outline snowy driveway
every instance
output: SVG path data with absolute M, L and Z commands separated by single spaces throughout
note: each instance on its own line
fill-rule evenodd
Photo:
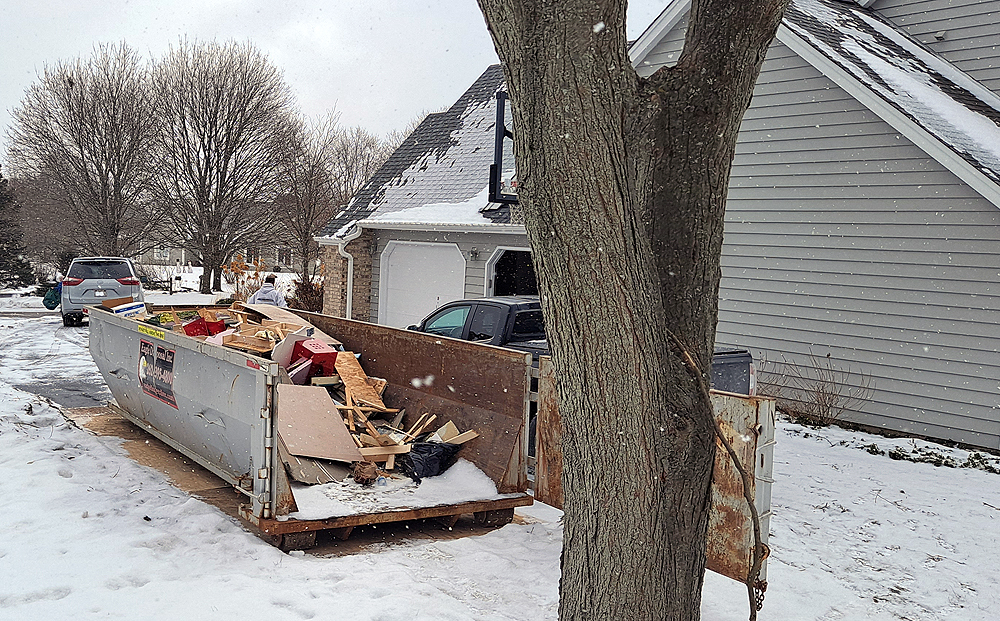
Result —
M 53 407 L 16 387 L 100 402 L 109 397 L 86 349 L 87 328 L 62 328 L 59 317 L 0 317 L 0 495 L 5 501 L 4 527 L 0 539 L 0 620 L 99 619 L 234 619 L 255 616 L 272 621 L 305 619 L 405 621 L 430 620 L 531 620 L 556 618 L 561 530 L 557 512 L 539 513 L 533 524 L 511 524 L 481 537 L 374 547 L 360 554 L 332 558 L 282 553 L 248 533 L 221 512 L 172 488 L 163 476 L 130 460 L 115 438 L 94 436 L 67 423 Z M 932 451 L 961 465 L 970 453 L 905 438 L 894 440 L 833 428 L 813 430 L 778 422 L 768 591 L 761 619 L 992 621 L 1000 608 L 1000 562 L 1000 475 L 969 468 L 949 468 L 892 459 L 887 455 Z M 748 617 L 744 586 L 709 571 L 703 593 L 702 618 L 706 621 L 739 621 Z
M 64 327 L 59 315 L 46 314 L 30 317 L 0 316 L 0 365 L 5 383 L 30 393 L 42 395 L 65 407 L 91 407 L 105 404 L 111 397 L 88 351 L 88 327 Z

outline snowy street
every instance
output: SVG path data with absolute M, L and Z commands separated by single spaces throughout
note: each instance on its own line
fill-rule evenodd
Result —
M 556 619 L 561 539 L 560 512 L 538 505 L 518 511 L 519 521 L 480 537 L 373 545 L 357 554 L 337 556 L 281 552 L 251 534 L 220 511 L 175 489 L 161 474 L 129 460 L 118 438 L 94 435 L 71 424 L 39 394 L 67 407 L 99 405 L 110 397 L 87 351 L 88 328 L 64 328 L 56 313 L 33 316 L 0 315 L 0 492 L 8 505 L 0 545 L 0 620 L 100 619 L 262 619 L 495 620 Z M 1000 469 L 996 456 L 967 462 L 971 453 L 920 441 L 886 438 L 834 428 L 813 430 L 779 420 L 775 453 L 768 588 L 761 619 L 987 620 L 1000 611 L 1000 568 L 995 552 L 1000 544 L 1000 475 L 978 469 L 939 467 L 889 457 L 922 454 Z M 748 618 L 744 585 L 709 572 L 703 594 L 703 619 L 734 621 Z

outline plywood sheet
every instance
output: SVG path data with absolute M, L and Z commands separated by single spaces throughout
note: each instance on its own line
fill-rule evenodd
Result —
M 384 409 L 384 405 L 380 396 L 368 382 L 369 378 L 352 352 L 342 352 L 337 355 L 335 366 L 338 374 L 348 389 L 355 403 L 359 401 Z
M 348 462 L 363 460 L 340 414 L 325 388 L 321 387 L 278 384 L 277 389 L 277 429 L 291 455 Z

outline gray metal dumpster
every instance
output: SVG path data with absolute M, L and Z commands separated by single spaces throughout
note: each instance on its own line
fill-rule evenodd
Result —
M 167 444 L 183 453 L 248 496 L 253 514 L 260 517 L 270 517 L 272 488 L 270 476 L 272 440 L 271 417 L 272 387 L 277 381 L 278 366 L 275 362 L 114 315 L 94 307 L 90 313 L 90 352 L 123 413 L 127 418 Z
M 526 424 L 530 390 L 530 354 L 305 312 L 299 315 L 318 329 L 336 337 L 349 349 L 361 353 L 363 368 L 387 381 L 384 396 L 416 418 L 420 412 L 435 412 L 442 421 L 451 420 L 462 429 L 477 430 L 479 437 L 463 446 L 462 455 L 492 479 L 503 498 L 318 520 L 289 519 L 295 503 L 284 465 L 278 455 L 274 422 L 275 386 L 287 377 L 276 362 L 119 316 L 98 307 L 90 307 L 90 351 L 116 401 L 123 416 L 230 483 L 249 498 L 239 515 L 271 537 L 288 538 L 297 533 L 313 533 L 318 530 L 339 530 L 344 537 L 354 526 L 411 519 L 472 514 L 488 522 L 510 521 L 514 507 L 532 503 L 527 487 Z M 250 311 L 262 314 L 288 313 L 280 308 L 247 306 Z M 308 538 L 293 538 L 296 545 L 308 546 Z M 418 388 L 412 378 L 424 378 Z

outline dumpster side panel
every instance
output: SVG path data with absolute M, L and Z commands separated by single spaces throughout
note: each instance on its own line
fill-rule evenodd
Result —
M 407 409 L 404 424 L 410 424 L 425 412 L 438 415 L 434 427 L 452 420 L 460 430 L 475 430 L 481 436 L 463 446 L 461 455 L 474 463 L 496 482 L 502 493 L 522 491 L 526 488 L 526 476 L 512 477 L 510 471 L 515 445 L 526 444 L 526 437 L 520 433 L 526 425 L 530 383 L 530 354 L 453 339 L 306 312 L 298 312 L 302 317 L 343 344 L 346 350 L 361 354 L 361 365 L 369 376 L 382 378 L 388 381 L 383 400 L 395 407 Z M 517 454 L 515 468 L 525 468 L 526 445 Z
M 258 512 L 269 499 L 268 468 L 270 427 L 269 362 L 167 331 L 159 331 L 137 322 L 95 310 L 90 315 L 90 352 L 117 402 L 135 422 L 246 492 L 253 491 Z

